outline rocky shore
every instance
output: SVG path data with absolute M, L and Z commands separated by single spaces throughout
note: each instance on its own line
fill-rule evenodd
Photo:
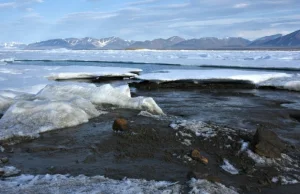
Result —
M 283 129 L 297 129 L 298 123 L 297 111 L 281 106 L 283 104 L 292 103 L 290 99 L 284 98 L 270 100 L 268 90 L 261 92 L 248 83 L 242 83 L 240 88 L 232 83 L 211 83 L 203 85 L 201 92 L 194 82 L 186 82 L 178 88 L 178 82 L 163 86 L 144 82 L 130 84 L 133 96 L 152 96 L 164 111 L 166 115 L 157 116 L 144 111 L 125 109 L 120 109 L 113 107 L 100 107 L 108 113 L 95 118 L 84 124 L 74 127 L 43 133 L 37 139 L 25 140 L 12 146 L 11 142 L 1 142 L 0 153 L 0 175 L 2 179 L 23 174 L 39 175 L 48 174 L 54 175 L 59 174 L 63 175 L 68 174 L 75 177 L 82 174 L 89 177 L 102 175 L 110 179 L 121 180 L 125 177 L 136 179 L 140 179 L 160 181 L 168 181 L 180 186 L 180 190 L 171 190 L 183 193 L 196 193 L 207 185 L 212 193 L 298 193 L 300 177 L 299 165 L 300 161 L 299 132 L 286 133 Z M 17 169 L 12 174 L 7 174 L 7 166 L 12 166 Z M 237 115 L 245 119 L 241 122 L 232 122 Z M 1 187 L 5 191 L 13 191 L 5 186 Z M 285 91 L 281 91 L 286 95 L 295 95 Z M 228 120 L 222 118 L 227 116 Z

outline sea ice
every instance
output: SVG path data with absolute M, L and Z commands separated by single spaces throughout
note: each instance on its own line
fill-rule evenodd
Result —
M 188 80 L 238 80 L 249 81 L 256 84 L 272 79 L 286 77 L 290 77 L 292 76 L 286 73 L 272 73 L 261 71 L 254 71 L 232 70 L 226 70 L 222 69 L 220 70 L 164 70 L 163 73 L 159 72 L 160 73 L 150 73 L 139 76 L 140 79 L 145 80 L 154 80 L 165 81 Z

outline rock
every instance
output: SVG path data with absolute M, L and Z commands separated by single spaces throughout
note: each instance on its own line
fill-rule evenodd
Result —
M 199 151 L 196 149 L 194 149 L 191 153 L 191 158 L 195 160 L 203 163 L 204 164 L 208 164 L 208 159 L 201 155 Z
M 279 158 L 281 157 L 281 153 L 285 150 L 285 145 L 277 135 L 276 133 L 270 130 L 261 128 L 258 128 L 253 138 L 252 143 L 253 151 L 261 156 L 263 156 L 271 158 Z
M 3 163 L 4 164 L 9 162 L 9 159 L 6 157 L 0 159 L 1 163 Z
M 122 118 L 119 118 L 115 120 L 113 124 L 113 130 L 116 131 L 128 131 L 128 124 L 127 120 Z
M 189 180 L 193 178 L 197 179 L 201 179 L 202 177 L 200 173 L 194 171 L 190 171 L 189 173 L 188 171 L 187 177 Z

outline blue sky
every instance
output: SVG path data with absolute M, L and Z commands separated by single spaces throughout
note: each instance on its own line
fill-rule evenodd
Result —
M 152 39 L 160 37 L 165 38 L 176 35 L 186 38 L 215 37 L 221 38 L 231 36 L 238 36 L 253 39 L 263 36 L 279 33 L 285 34 L 300 29 L 300 0 L 0 0 L 0 42 L 5 42 L 14 41 L 28 43 L 54 38 L 61 38 L 74 37 L 81 38 L 86 36 L 97 38 L 116 36 L 129 40 L 141 40 Z

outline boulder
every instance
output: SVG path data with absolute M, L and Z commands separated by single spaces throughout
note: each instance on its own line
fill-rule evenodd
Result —
M 281 157 L 281 153 L 285 150 L 285 145 L 277 135 L 276 133 L 270 130 L 262 128 L 258 128 L 253 138 L 252 143 L 253 151 L 258 154 L 258 155 L 263 156 L 270 158 L 279 158 Z
M 194 149 L 191 153 L 191 157 L 192 159 L 203 163 L 204 164 L 208 164 L 208 159 L 200 154 L 200 152 L 196 149 Z
M 127 120 L 122 118 L 119 118 L 115 120 L 113 124 L 113 130 L 116 131 L 128 131 L 129 127 L 128 129 L 128 124 Z

